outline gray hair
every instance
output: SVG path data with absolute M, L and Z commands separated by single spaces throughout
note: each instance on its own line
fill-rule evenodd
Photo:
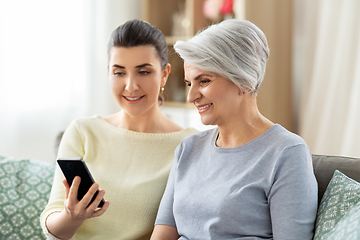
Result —
M 175 51 L 179 54 L 181 58 L 189 64 L 202 70 L 215 73 L 228 79 L 233 82 L 241 89 L 245 87 L 249 88 L 251 93 L 256 95 L 265 75 L 266 63 L 269 57 L 269 50 L 265 34 L 254 24 L 246 20 L 230 19 L 210 26 L 206 29 L 198 33 L 191 39 L 187 41 L 177 41 L 174 46 Z

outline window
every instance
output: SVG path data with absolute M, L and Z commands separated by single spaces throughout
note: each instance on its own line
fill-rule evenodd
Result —
M 13 112 L 39 110 L 67 106 L 83 99 L 84 89 L 84 56 L 83 9 L 81 0 L 65 0 L 59 1 L 37 0 L 0 0 L 0 107 L 0 111 Z

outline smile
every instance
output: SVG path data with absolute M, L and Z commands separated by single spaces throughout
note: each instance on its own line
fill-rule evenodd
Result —
M 140 99 L 144 96 L 136 97 L 128 97 L 124 96 L 125 99 L 129 101 L 135 101 Z
M 199 112 L 200 113 L 201 113 L 207 110 L 212 104 L 213 103 L 211 103 L 197 107 Z

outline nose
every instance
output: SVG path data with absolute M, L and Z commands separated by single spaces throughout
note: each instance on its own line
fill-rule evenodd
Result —
M 134 77 L 128 76 L 126 80 L 126 84 L 125 89 L 126 90 L 131 93 L 132 92 L 133 92 L 139 89 L 139 88 L 137 84 L 136 79 L 132 78 Z
M 201 94 L 197 88 L 193 86 L 190 86 L 189 90 L 188 91 L 187 100 L 188 102 L 193 104 L 194 103 L 200 98 L 201 98 L 202 95 Z

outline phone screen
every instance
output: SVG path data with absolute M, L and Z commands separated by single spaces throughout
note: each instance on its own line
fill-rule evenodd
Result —
M 69 185 L 71 186 L 72 182 L 75 177 L 76 176 L 80 176 L 81 180 L 77 196 L 77 199 L 80 201 L 87 192 L 94 182 L 95 182 L 90 173 L 83 159 L 81 158 L 58 158 L 57 161 Z M 99 191 L 97 191 L 94 195 L 90 203 L 90 204 L 93 202 L 97 195 Z M 100 208 L 102 207 L 105 201 L 102 199 L 98 206 Z

